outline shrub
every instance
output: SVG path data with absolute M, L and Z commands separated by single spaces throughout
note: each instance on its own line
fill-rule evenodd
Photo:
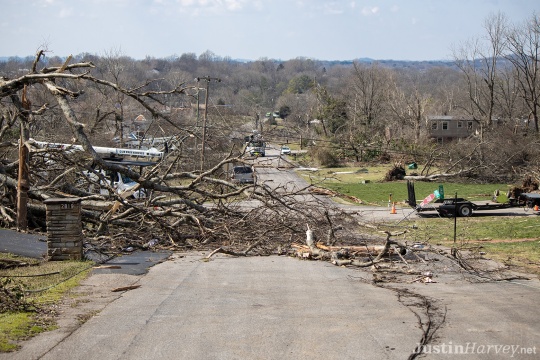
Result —
M 337 167 L 339 164 L 338 158 L 336 156 L 330 149 L 324 148 L 316 148 L 315 147 L 313 156 L 316 161 L 322 166 L 327 167 Z

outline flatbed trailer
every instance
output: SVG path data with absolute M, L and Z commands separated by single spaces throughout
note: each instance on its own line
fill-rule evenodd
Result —
M 540 205 L 540 194 L 534 193 L 522 193 L 516 198 L 509 198 L 507 203 L 500 203 L 493 201 L 478 201 L 474 202 L 463 198 L 458 198 L 440 199 L 429 205 L 422 206 L 418 204 L 417 205 L 414 184 L 411 180 L 407 182 L 408 190 L 408 198 L 407 203 L 418 212 L 432 211 L 436 211 L 443 216 L 456 216 L 467 217 L 472 215 L 474 211 L 486 211 L 511 208 L 521 207 L 533 209 L 537 209 Z

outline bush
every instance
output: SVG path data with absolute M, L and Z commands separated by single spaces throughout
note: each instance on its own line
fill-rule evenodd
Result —
M 315 148 L 313 151 L 313 157 L 321 166 L 326 167 L 337 167 L 339 164 L 338 158 L 336 156 L 330 149 L 324 148 Z

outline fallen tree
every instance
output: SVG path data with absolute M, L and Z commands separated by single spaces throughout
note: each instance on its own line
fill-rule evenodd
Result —
M 367 267 L 375 265 L 383 260 L 384 256 L 394 253 L 399 256 L 407 251 L 408 246 L 392 240 L 391 237 L 404 234 L 404 232 L 394 234 L 384 230 L 386 237 L 383 245 L 372 245 L 364 244 L 361 246 L 325 246 L 314 241 L 313 231 L 308 223 L 306 233 L 306 248 L 302 246 L 294 246 L 297 250 L 297 256 L 303 258 L 330 259 L 333 264 L 339 266 L 350 265 L 358 267 Z M 357 260 L 360 256 L 364 258 L 368 258 L 368 260 Z M 374 253 L 378 254 L 374 257 L 372 257 Z
M 103 251 L 118 251 L 129 246 L 141 247 L 149 243 L 176 248 L 218 247 L 219 251 L 246 254 L 250 251 L 269 253 L 288 247 L 303 236 L 300 224 L 311 224 L 324 234 L 332 234 L 337 210 L 328 211 L 329 204 L 312 197 L 310 201 L 299 200 L 298 194 L 306 195 L 310 186 L 291 192 L 284 187 L 272 188 L 259 184 L 240 184 L 232 181 L 226 175 L 228 165 L 250 162 L 232 142 L 221 159 L 205 162 L 203 168 L 188 169 L 179 139 L 202 138 L 196 129 L 182 126 L 165 110 L 165 97 L 189 95 L 190 87 L 182 83 L 155 87 L 156 79 L 128 88 L 96 76 L 93 62 L 71 62 L 71 57 L 57 66 L 40 67 L 45 51 L 39 51 L 29 73 L 13 79 L 1 78 L 0 83 L 1 123 L 11 128 L 39 129 L 48 116 L 63 120 L 62 130 L 71 136 L 71 144 L 77 145 L 83 151 L 74 151 L 72 146 L 41 148 L 31 137 L 23 138 L 21 144 L 28 152 L 28 158 L 23 160 L 28 171 L 27 205 L 29 227 L 36 231 L 45 231 L 45 208 L 42 202 L 50 198 L 75 197 L 81 199 L 83 228 L 85 239 L 94 248 L 99 248 Z M 100 88 L 104 94 L 110 92 L 132 100 L 131 104 L 149 112 L 155 121 L 161 121 L 175 131 L 176 145 L 154 166 L 137 171 L 119 162 L 106 161 L 103 155 L 96 152 L 94 143 L 86 132 L 87 126 L 81 104 L 84 100 L 85 88 Z M 16 227 L 18 197 L 20 193 L 18 146 L 15 138 L 0 138 L 5 156 L 0 165 L 0 190 L 4 195 L 0 203 L 0 222 L 3 227 Z M 131 193 L 119 193 L 105 182 L 103 175 L 95 170 L 94 166 L 128 177 L 138 184 Z M 100 182 L 109 194 L 95 194 L 88 189 Z M 143 189 L 149 195 L 143 199 L 131 197 L 136 189 Z M 248 208 L 239 205 L 246 199 L 256 203 Z M 96 175 L 97 182 L 86 174 Z M 2 131 L 3 136 L 7 137 L 10 132 Z

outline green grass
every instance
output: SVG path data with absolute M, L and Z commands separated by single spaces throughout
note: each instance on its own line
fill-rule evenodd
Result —
M 471 218 L 457 218 L 456 227 L 456 247 L 462 249 L 473 249 L 485 252 L 485 256 L 522 269 L 527 272 L 540 275 L 540 223 L 537 217 L 473 217 Z M 454 247 L 454 218 L 421 218 L 402 222 L 403 226 L 407 227 L 410 231 L 404 237 L 409 243 L 418 242 Z
M 365 203 L 379 205 L 387 204 L 392 193 L 392 200 L 398 203 L 402 202 L 408 198 L 406 181 L 382 182 L 391 165 L 383 165 L 381 166 L 359 167 L 327 168 L 314 172 L 300 172 L 300 175 L 313 184 L 361 199 Z M 474 201 L 490 200 L 497 189 L 501 195 L 497 198 L 499 202 L 507 202 L 506 193 L 511 186 L 504 184 L 465 184 L 442 181 L 438 182 L 427 182 L 415 181 L 415 187 L 416 197 L 418 202 L 439 188 L 439 184 L 443 186 L 446 199 L 456 196 Z
M 37 323 L 36 313 L 30 312 L 9 312 L 11 313 L 0 314 L 0 352 L 9 352 L 17 350 L 18 346 L 16 341 L 23 340 L 36 335 L 42 332 L 54 329 L 54 324 L 45 322 Z
M 373 182 L 382 180 L 389 168 L 388 166 L 381 165 L 383 166 L 357 167 L 349 167 L 329 168 L 319 169 L 318 171 L 300 174 L 305 178 L 312 181 L 313 183 L 328 184 L 342 184 L 347 183 L 349 184 L 360 183 L 365 180 Z
M 456 224 L 456 239 L 459 243 L 492 241 L 493 240 L 540 239 L 540 223 L 537 217 L 522 217 L 518 216 L 506 217 L 491 217 L 472 217 L 468 218 L 458 217 Z M 402 222 L 403 225 L 411 229 L 409 233 L 413 241 L 428 241 L 433 244 L 452 245 L 454 237 L 454 218 L 420 218 Z
M 41 332 L 53 329 L 55 325 L 51 317 L 45 315 L 49 313 L 48 309 L 57 303 L 86 277 L 93 263 L 86 261 L 61 261 L 41 262 L 35 259 L 19 257 L 8 254 L 0 253 L 0 260 L 5 259 L 26 262 L 28 266 L 0 270 L 0 280 L 3 280 L 3 288 L 12 291 L 19 289 L 24 289 L 24 296 L 21 301 L 33 305 L 24 309 L 13 309 L 4 313 L 0 313 L 0 352 L 7 352 L 17 350 L 17 341 L 24 340 Z
M 507 264 L 523 268 L 530 272 L 540 275 L 540 240 L 534 240 L 536 241 L 516 242 L 481 243 L 482 249 L 486 254 L 489 257 Z

